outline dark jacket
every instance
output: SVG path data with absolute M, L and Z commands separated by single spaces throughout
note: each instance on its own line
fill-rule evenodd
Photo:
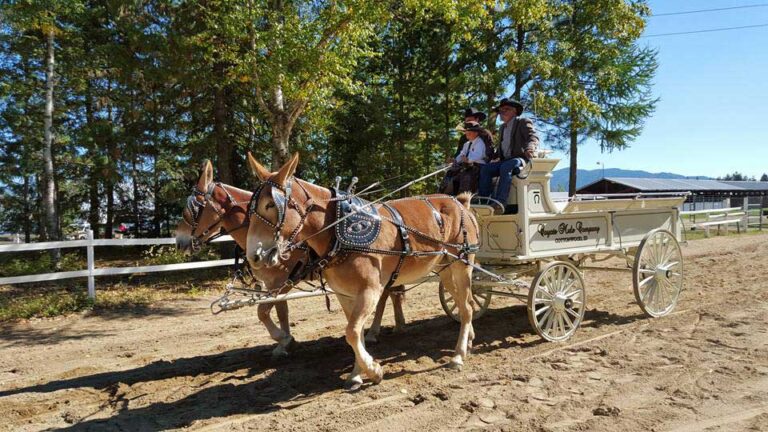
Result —
M 522 117 L 517 117 L 514 122 L 511 138 L 511 154 L 503 155 L 502 150 L 504 131 L 507 124 L 502 124 L 498 135 L 498 145 L 495 149 L 493 158 L 503 160 L 520 157 L 529 160 L 525 155 L 525 150 L 529 149 L 536 150 L 539 144 L 539 139 L 532 120 Z

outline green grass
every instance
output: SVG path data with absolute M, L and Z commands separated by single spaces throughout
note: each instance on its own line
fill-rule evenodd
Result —
M 718 235 L 716 226 L 710 229 L 710 238 L 724 237 L 728 236 L 753 235 L 757 235 L 765 233 L 768 233 L 768 225 L 762 231 L 752 228 L 745 232 L 737 233 L 736 229 L 727 230 L 723 227 Z M 707 238 L 704 230 L 688 230 L 683 233 L 683 238 L 687 240 L 698 240 Z
M 140 309 L 151 315 L 153 305 L 168 300 L 196 298 L 221 292 L 228 279 L 227 269 L 222 268 L 214 268 L 193 272 L 180 272 L 107 278 L 96 278 L 96 301 L 88 298 L 86 285 L 82 279 L 56 282 L 57 283 L 22 284 L 11 286 L 0 286 L 0 322 L 34 318 L 43 318 L 59 316 L 89 311 L 94 314 L 128 312 Z

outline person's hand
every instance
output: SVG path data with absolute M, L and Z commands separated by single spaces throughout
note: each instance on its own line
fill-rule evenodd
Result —
M 460 163 L 467 163 L 468 161 L 468 160 L 467 156 L 462 156 L 459 160 Z
M 493 159 L 489 162 L 493 163 L 501 161 L 500 160 L 500 158 L 494 158 L 496 159 Z
M 535 157 L 535 151 L 532 149 L 526 149 L 525 152 L 525 156 L 529 159 L 531 159 Z

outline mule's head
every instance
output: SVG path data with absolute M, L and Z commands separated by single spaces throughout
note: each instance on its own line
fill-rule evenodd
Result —
M 277 173 L 272 173 L 264 167 L 249 153 L 248 160 L 252 173 L 258 179 L 259 184 L 252 197 L 248 207 L 248 211 L 250 223 L 247 238 L 247 247 L 246 256 L 253 269 L 277 266 L 281 260 L 287 260 L 291 251 L 286 249 L 288 241 L 291 240 L 291 233 L 300 228 L 302 219 L 295 200 L 292 196 L 294 181 L 293 175 L 298 164 L 298 153 L 282 166 Z
M 213 180 L 213 168 L 210 160 L 205 160 L 203 164 L 200 176 L 191 193 L 188 197 L 182 214 L 182 218 L 176 230 L 176 247 L 188 254 L 220 231 L 223 211 L 221 205 L 214 196 L 215 184 Z

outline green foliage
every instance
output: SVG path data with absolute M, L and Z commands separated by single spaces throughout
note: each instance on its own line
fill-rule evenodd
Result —
M 202 158 L 212 159 L 219 179 L 247 189 L 252 182 L 244 155 L 250 150 L 263 162 L 277 164 L 293 151 L 300 151 L 302 174 L 310 180 L 328 185 L 336 175 L 360 177 L 363 184 L 391 178 L 390 186 L 430 171 L 455 149 L 457 137 L 451 131 L 469 104 L 488 112 L 499 98 L 510 94 L 526 103 L 550 139 L 544 143 L 570 147 L 573 128 L 580 142 L 592 137 L 607 151 L 627 147 L 638 135 L 656 100 L 650 90 L 657 54 L 635 44 L 649 10 L 644 0 L 556 0 L 455 2 L 446 0 L 358 1 L 334 2 L 268 0 L 206 1 L 82 2 L 14 0 L 0 4 L 0 48 L 5 54 L 0 73 L 0 166 L 0 183 L 6 186 L 0 211 L 0 229 L 23 233 L 30 238 L 41 232 L 41 207 L 45 31 L 56 32 L 55 142 L 53 152 L 61 226 L 89 220 L 98 237 L 110 236 L 113 225 L 131 223 L 137 236 L 165 236 L 176 222 Z M 147 258 L 162 263 L 184 261 L 170 251 Z M 404 194 L 433 192 L 434 185 L 424 182 Z M 491 115 L 487 124 L 493 130 L 495 119 Z
M 152 246 L 142 253 L 142 261 L 149 265 L 160 265 L 173 264 L 187 262 L 188 258 L 185 254 L 174 247 L 170 246 Z
M 2 264 L 0 264 L 0 276 L 5 277 L 20 276 L 34 274 L 47 273 L 52 271 L 53 265 L 50 254 L 36 254 L 36 257 L 29 257 L 13 259 Z
M 19 296 L 10 295 L 9 293 L 0 293 L 0 322 L 13 319 L 26 319 L 36 317 L 51 317 L 78 312 L 89 309 L 93 307 L 93 301 L 87 297 L 87 293 L 83 292 L 70 292 L 66 291 L 62 292 L 45 292 L 34 294 Z

